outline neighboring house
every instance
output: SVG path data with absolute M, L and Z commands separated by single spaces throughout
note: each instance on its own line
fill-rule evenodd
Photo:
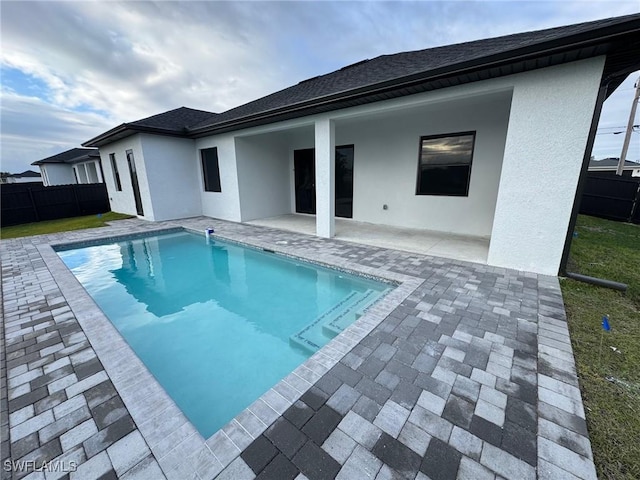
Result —
M 364 222 L 489 238 L 488 264 L 553 275 L 557 274 L 566 250 L 569 226 L 577 212 L 574 203 L 582 166 L 588 163 L 601 105 L 630 73 L 640 68 L 640 14 L 616 18 L 373 58 L 311 79 L 220 114 L 181 108 L 116 127 L 84 143 L 84 147 L 99 147 L 112 209 L 154 221 L 202 215 L 240 222 L 298 212 L 315 214 L 317 236 L 333 237 L 336 214 Z
M 619 162 L 619 158 L 607 158 L 599 160 L 592 159 L 589 164 L 588 171 L 606 175 L 616 175 L 617 169 Z M 626 160 L 623 169 L 623 176 L 640 177 L 640 163 Z
M 36 182 L 38 183 L 42 183 L 42 178 L 40 174 L 32 170 L 28 170 L 21 173 L 15 174 L 10 174 L 6 176 L 2 177 L 2 183 L 32 183 Z
M 100 157 L 98 150 L 94 148 L 75 148 L 58 154 L 32 163 L 32 165 L 39 166 L 45 186 L 73 184 L 104 183 Z

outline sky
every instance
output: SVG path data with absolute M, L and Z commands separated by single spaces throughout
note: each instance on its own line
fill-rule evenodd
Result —
M 74 147 L 115 126 L 182 106 L 216 112 L 221 112 L 318 75 L 324 74 L 361 60 L 384 55 L 640 12 L 639 1 L 553 1 L 289 2 L 167 2 L 75 2 L 0 1 L 0 6 L 0 170 L 18 173 L 30 168 L 30 163 Z M 633 86 L 640 73 L 636 72 L 605 102 L 593 152 L 596 158 L 619 157 L 624 135 L 612 133 L 625 130 L 634 94 Z M 640 160 L 640 133 L 634 133 L 627 158 Z

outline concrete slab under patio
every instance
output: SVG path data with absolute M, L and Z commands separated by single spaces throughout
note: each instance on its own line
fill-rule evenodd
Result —
M 335 238 L 339 240 L 404 251 L 479 263 L 486 263 L 489 250 L 489 238 L 450 234 L 421 229 L 404 228 L 387 225 L 379 225 L 340 218 L 335 218 Z M 316 215 L 292 214 L 278 216 L 250 221 L 245 223 L 274 228 L 312 235 L 316 235 Z
M 151 223 L 135 219 L 114 222 L 110 227 L 1 241 L 3 330 L 0 373 L 3 479 L 79 478 L 170 479 L 336 478 L 481 479 L 596 479 L 560 289 L 556 278 L 461 261 L 319 237 L 277 229 L 200 217 L 186 220 Z M 52 245 L 183 227 L 200 232 L 214 226 L 216 237 L 392 281 L 398 286 L 352 325 L 210 438 L 202 438 L 57 256 Z M 33 471 L 45 462 L 67 471 Z

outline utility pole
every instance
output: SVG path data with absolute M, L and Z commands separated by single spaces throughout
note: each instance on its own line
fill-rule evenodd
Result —
M 633 128 L 636 110 L 640 96 L 640 77 L 636 82 L 635 86 L 636 90 L 630 113 L 629 119 L 626 131 L 622 150 L 617 168 L 616 175 L 622 176 L 623 172 L 624 166 Z

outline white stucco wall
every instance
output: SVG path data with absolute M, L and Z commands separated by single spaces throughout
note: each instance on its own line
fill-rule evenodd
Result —
M 486 95 L 396 112 L 392 114 L 357 119 L 336 123 L 336 145 L 354 144 L 354 194 L 353 219 L 359 221 L 477 236 L 490 236 L 496 201 L 510 105 L 510 91 Z M 467 131 L 476 131 L 468 197 L 416 195 L 420 136 L 458 133 Z M 386 203 L 388 210 L 382 209 Z
M 202 209 L 202 214 L 210 217 L 233 221 L 241 221 L 241 215 L 234 135 L 230 134 L 224 134 L 195 140 L 195 150 L 192 160 L 192 164 L 198 176 L 198 188 Z M 221 192 L 205 192 L 200 153 L 200 149 L 217 147 L 218 154 L 221 188 Z
M 126 150 L 132 150 L 135 158 L 138 180 L 144 215 L 140 217 L 149 220 L 154 220 L 153 203 L 152 205 L 141 142 L 141 135 L 137 134 L 104 146 L 99 149 L 112 211 L 133 215 L 137 215 L 130 173 L 126 156 Z M 121 182 L 122 190 L 117 192 L 109 155 L 114 152 Z
M 157 221 L 197 216 L 202 214 L 202 205 L 200 199 L 198 175 L 193 166 L 193 159 L 195 155 L 195 140 L 145 134 L 141 134 L 140 137 L 151 202 L 153 206 L 153 220 Z M 136 164 L 142 163 L 140 159 L 136 155 Z
M 557 275 L 590 126 L 604 64 L 604 58 L 600 57 L 518 75 L 515 82 L 501 178 L 488 259 L 488 264 L 552 275 Z
M 41 171 L 46 171 L 46 174 L 49 181 L 47 185 L 62 185 L 75 184 L 76 182 L 73 173 L 72 166 L 68 164 L 45 164 L 40 166 Z
M 42 181 L 41 177 L 8 177 L 7 183 L 32 183 L 37 182 L 35 183 L 42 182 Z
M 241 221 L 247 221 L 291 213 L 289 161 L 287 146 L 282 134 L 275 133 L 248 137 L 237 137 L 235 141 L 239 195 L 241 214 Z

